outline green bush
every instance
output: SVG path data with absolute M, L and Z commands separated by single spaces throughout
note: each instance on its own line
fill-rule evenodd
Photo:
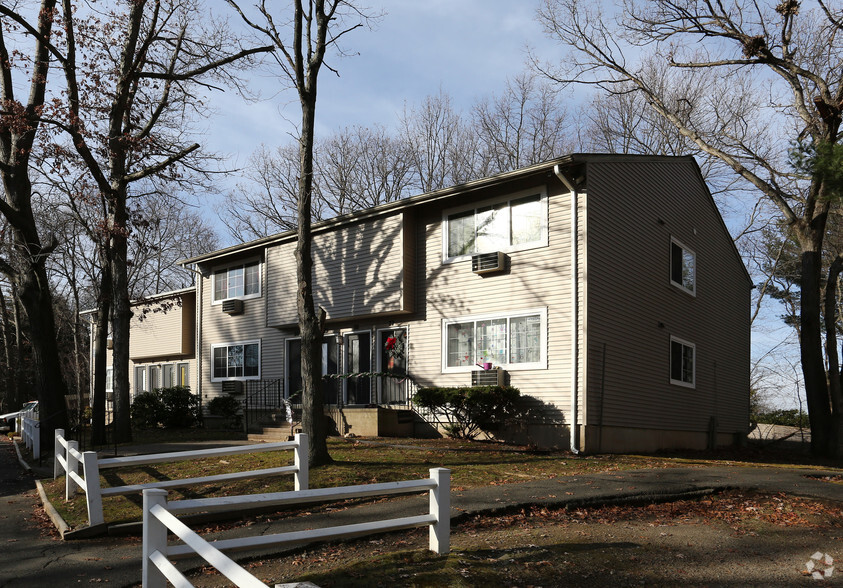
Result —
M 507 386 L 478 386 L 474 387 L 433 387 L 419 388 L 412 401 L 418 406 L 432 410 L 445 416 L 447 423 L 444 428 L 450 437 L 457 438 L 473 439 L 481 432 L 492 432 L 517 415 L 517 402 L 520 396 L 519 389 Z
M 236 429 L 240 427 L 242 421 L 240 414 L 241 405 L 239 401 L 232 396 L 227 395 L 214 397 L 208 404 L 208 410 L 211 415 L 225 417 L 229 418 L 231 427 Z
M 134 426 L 143 429 L 157 428 L 162 425 L 167 428 L 181 428 L 195 426 L 200 422 L 200 409 L 198 397 L 192 394 L 188 387 L 175 386 L 175 387 L 157 389 L 151 392 L 145 392 L 136 396 L 131 407 L 131 415 Z
M 173 428 L 177 427 L 182 428 L 196 426 L 200 421 L 200 412 L 199 399 L 196 395 L 192 394 L 189 387 L 183 386 L 174 386 L 176 387 L 164 388 L 157 390 L 162 402 L 164 409 L 162 421 L 164 426 L 168 428 Z
M 157 392 L 144 392 L 135 396 L 131 408 L 131 417 L 133 426 L 142 429 L 146 429 L 157 428 L 163 419 L 164 410 L 164 406 Z

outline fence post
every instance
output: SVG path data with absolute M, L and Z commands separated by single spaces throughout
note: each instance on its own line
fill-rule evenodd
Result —
M 294 438 L 297 444 L 294 450 L 294 464 L 297 468 L 294 478 L 294 491 L 307 490 L 309 486 L 309 463 L 308 459 L 309 447 L 309 442 L 308 435 L 303 433 L 297 433 Z
M 70 500 L 75 494 L 77 486 L 71 475 L 71 471 L 78 473 L 78 460 L 76 456 L 78 444 L 78 441 L 67 441 L 67 452 L 66 461 L 67 465 L 66 476 L 66 500 Z
M 157 567 L 149 560 L 150 556 L 157 551 L 165 555 L 167 550 L 167 527 L 153 515 L 150 514 L 150 510 L 155 504 L 167 508 L 167 491 L 162 489 L 145 489 L 143 493 L 143 520 L 142 557 L 142 588 L 165 588 L 167 582 L 166 578 Z
M 82 460 L 89 524 L 90 527 L 104 523 L 101 489 L 99 476 L 98 457 L 96 451 L 87 451 L 82 454 Z
M 55 480 L 58 476 L 59 469 L 62 469 L 59 458 L 63 449 L 60 439 L 63 439 L 65 433 L 64 429 L 56 429 L 54 437 L 54 478 Z
M 32 420 L 31 423 L 32 450 L 32 454 L 34 459 L 40 459 L 40 421 L 36 421 Z
M 26 449 L 32 451 L 32 442 L 31 427 L 29 421 L 27 417 L 22 417 L 21 426 L 21 436 L 24 442 Z
M 429 532 L 429 549 L 441 555 L 448 553 L 450 548 L 450 470 L 445 468 L 430 468 L 430 477 L 437 482 L 437 486 L 429 491 L 430 503 L 430 514 L 436 517 L 436 523 L 430 525 Z

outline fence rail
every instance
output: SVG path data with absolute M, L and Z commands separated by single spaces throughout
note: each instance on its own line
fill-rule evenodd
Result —
M 179 488 L 225 481 L 266 477 L 289 473 L 294 474 L 294 488 L 298 491 L 307 489 L 309 484 L 308 441 L 306 434 L 296 434 L 294 441 L 153 454 L 100 459 L 94 451 L 78 452 L 78 441 L 64 439 L 64 429 L 55 429 L 55 447 L 54 480 L 62 472 L 66 473 L 65 499 L 70 500 L 78 490 L 85 491 L 89 525 L 94 526 L 104 523 L 102 504 L 102 497 L 140 493 L 148 489 Z M 100 485 L 100 470 L 113 468 L 172 462 L 231 455 L 282 450 L 291 449 L 294 453 L 294 465 L 193 478 L 187 478 L 105 488 Z M 77 472 L 82 464 L 82 476 Z
M 40 421 L 24 415 L 27 413 L 21 413 L 18 417 L 18 430 L 20 431 L 22 440 L 25 444 L 26 448 L 30 450 L 34 459 L 40 459 Z
M 334 539 L 426 526 L 430 527 L 429 549 L 439 554 L 449 553 L 450 545 L 450 470 L 443 468 L 432 468 L 428 479 L 277 493 L 167 502 L 165 491 L 159 489 L 145 490 L 143 494 L 143 558 L 142 587 L 147 588 L 163 588 L 168 580 L 178 586 L 191 586 L 189 582 L 176 568 L 170 560 L 198 554 L 237 586 L 250 588 L 266 586 L 222 552 L 272 547 L 295 542 Z M 240 538 L 208 542 L 177 519 L 173 513 L 204 512 L 341 500 L 364 497 L 415 493 L 429 491 L 429 514 L 262 536 Z M 168 530 L 184 541 L 183 545 L 168 545 L 167 537 Z

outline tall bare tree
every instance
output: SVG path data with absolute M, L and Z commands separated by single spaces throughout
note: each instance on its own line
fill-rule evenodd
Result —
M 33 349 L 35 389 L 40 405 L 42 443 L 48 443 L 54 428 L 65 428 L 68 422 L 65 403 L 66 385 L 61 371 L 53 310 L 53 301 L 46 270 L 46 260 L 58 243 L 53 234 L 43 238 L 38 231 L 32 201 L 33 193 L 29 167 L 32 152 L 35 147 L 46 96 L 53 35 L 55 0 L 44 0 L 35 11 L 32 7 L 0 4 L 0 14 L 4 18 L 0 30 L 0 144 L 0 176 L 3 182 L 4 193 L 0 205 L 0 212 L 8 222 L 12 233 L 13 257 L 0 259 L 0 270 L 11 282 L 27 318 L 29 339 Z M 28 78 L 28 94 L 25 99 L 18 98 L 15 74 Z M 33 44 L 32 53 L 27 57 L 19 51 L 30 40 Z M 7 36 L 11 31 L 27 38 L 10 38 L 13 51 L 9 51 Z M 32 20 L 28 20 L 26 10 L 33 10 Z
M 195 159 L 199 145 L 184 138 L 192 113 L 202 110 L 196 93 L 200 88 L 233 81 L 231 67 L 252 55 L 269 51 L 271 46 L 244 48 L 222 23 L 207 20 L 197 0 L 138 0 L 113 8 L 107 5 L 101 15 L 92 4 L 78 19 L 72 0 L 62 0 L 64 51 L 53 50 L 53 57 L 61 64 L 66 88 L 64 101 L 56 106 L 52 123 L 71 138 L 72 149 L 104 201 L 107 212 L 104 235 L 108 239 L 114 367 L 115 429 L 118 441 L 131 440 L 129 409 L 129 325 L 131 317 L 129 278 L 130 199 L 133 195 L 149 193 L 159 179 L 175 183 L 184 180 L 181 171 L 195 169 L 202 164 Z M 58 157 L 71 151 L 56 147 Z
M 793 233 L 799 245 L 801 361 L 812 430 L 812 452 L 828 455 L 839 454 L 843 440 L 843 405 L 837 372 L 825 373 L 821 308 L 823 296 L 822 257 L 828 214 L 837 205 L 828 176 L 816 170 L 799 173 L 789 159 L 793 143 L 802 142 L 821 153 L 838 144 L 843 88 L 840 66 L 843 49 L 843 14 L 821 0 L 811 4 L 788 0 L 775 5 L 740 0 L 727 4 L 688 0 L 653 0 L 646 2 L 627 2 L 617 8 L 617 19 L 608 7 L 571 0 L 544 0 L 539 16 L 548 34 L 570 48 L 569 56 L 553 65 L 535 64 L 548 77 L 560 83 L 590 83 L 609 94 L 639 92 L 649 108 L 672 125 L 702 152 L 718 159 L 767 198 Z
M 325 62 L 326 53 L 331 46 L 335 48 L 342 37 L 363 25 L 367 17 L 350 2 L 345 0 L 295 0 L 291 9 L 275 11 L 263 0 L 257 7 L 257 14 L 254 18 L 246 14 L 234 0 L 228 0 L 252 29 L 272 42 L 276 49 L 276 61 L 284 81 L 296 89 L 301 109 L 301 124 L 298 130 L 299 171 L 296 195 L 296 219 L 297 241 L 296 249 L 298 326 L 301 338 L 301 373 L 303 388 L 303 429 L 311 438 L 309 461 L 316 466 L 331 461 L 326 442 L 327 435 L 321 381 L 321 349 L 323 326 L 317 313 L 312 294 L 311 220 L 314 186 L 314 137 L 319 73 Z M 283 22 L 283 26 L 276 25 L 276 20 Z

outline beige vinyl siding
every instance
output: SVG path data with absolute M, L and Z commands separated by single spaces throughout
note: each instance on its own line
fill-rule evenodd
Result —
M 132 306 L 133 315 L 130 325 L 130 358 L 135 359 L 177 355 L 192 355 L 194 351 L 195 329 L 195 293 L 191 292 L 160 300 L 154 300 L 146 304 Z
M 325 232 L 315 234 L 313 238 L 313 293 L 315 305 L 326 309 L 328 321 L 377 315 L 402 313 L 411 310 L 411 297 L 405 297 L 406 287 L 404 269 L 405 260 L 413 254 L 404 245 L 412 239 L 412 230 L 405 231 L 404 215 L 399 213 L 341 226 Z M 296 287 L 295 242 L 288 242 L 267 249 L 269 271 L 267 292 L 268 300 L 267 324 L 271 326 L 283 326 L 296 324 Z
M 509 372 L 510 384 L 548 406 L 553 416 L 562 417 L 557 411 L 567 411 L 570 407 L 570 324 L 571 320 L 570 237 L 570 198 L 558 182 L 552 181 L 548 188 L 536 184 L 512 186 L 497 193 L 502 198 L 527 188 L 537 188 L 548 193 L 548 246 L 509 253 L 508 271 L 482 276 L 472 273 L 470 260 L 448 263 L 442 262 L 443 212 L 441 205 L 418 210 L 416 244 L 417 274 L 416 297 L 420 311 L 411 320 L 400 323 L 409 325 L 409 371 L 421 385 L 470 385 L 470 373 L 442 373 L 442 320 L 466 316 L 512 312 L 541 307 L 547 307 L 547 369 L 513 370 Z M 493 197 L 493 193 L 485 192 L 475 197 L 478 201 Z M 457 204 L 467 204 L 463 198 Z
M 588 425 L 676 430 L 707 431 L 710 416 L 717 416 L 720 432 L 745 431 L 748 421 L 750 283 L 713 202 L 690 160 L 669 162 L 604 162 L 588 164 L 588 245 Z M 692 389 L 669 383 L 669 359 L 671 335 L 696 345 L 696 386 Z M 672 235 L 696 253 L 696 297 L 670 284 L 670 247 Z
M 214 271 L 238 263 L 234 261 L 213 266 L 203 271 L 201 292 L 202 302 L 202 340 L 199 352 L 202 364 L 202 385 L 203 405 L 212 398 L 222 394 L 222 383 L 211 381 L 213 368 L 211 353 L 211 345 L 260 340 L 260 378 L 264 380 L 283 378 L 283 334 L 276 329 L 266 326 L 267 316 L 267 263 L 261 263 L 262 296 L 243 300 L 243 313 L 231 316 L 222 312 L 222 304 L 212 304 L 211 276 Z

